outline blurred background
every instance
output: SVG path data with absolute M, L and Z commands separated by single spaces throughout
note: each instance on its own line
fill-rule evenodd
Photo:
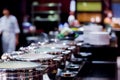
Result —
M 21 32 L 21 38 L 19 38 L 23 40 L 23 41 L 20 41 L 20 45 L 26 45 L 26 43 L 23 36 L 24 32 L 24 28 L 22 24 L 25 20 L 26 17 L 27 19 L 27 21 L 36 27 L 37 30 L 35 31 L 39 32 L 43 31 L 49 33 L 49 31 L 56 30 L 54 29 L 58 28 L 59 24 L 63 24 L 68 21 L 68 17 L 70 14 L 70 1 L 72 0 L 9 0 L 11 1 L 5 0 L 0 0 L 0 16 L 2 16 L 2 11 L 4 7 L 9 7 L 12 14 L 16 16 L 18 20 L 20 26 Z M 105 17 L 110 14 L 110 16 L 116 19 L 119 19 L 120 15 L 119 13 L 120 9 L 120 1 L 118 0 L 85 0 L 75 0 L 76 3 L 75 8 L 74 15 L 78 21 L 82 24 L 89 22 L 91 22 L 91 18 L 94 22 L 94 17 L 96 17 L 97 15 L 98 22 L 95 22 L 104 25 L 104 21 Z M 53 3 L 60 4 L 51 8 L 50 6 L 43 6 L 41 4 L 45 4 L 46 3 Z M 51 15 L 57 18 L 60 18 L 57 20 L 58 19 L 50 21 L 45 18 L 49 16 L 49 18 L 52 17 L 48 15 Z M 88 8 L 84 10 L 84 7 L 88 3 Z M 97 7 L 95 6 L 98 5 L 98 7 L 94 9 L 93 7 Z M 89 6 L 92 6 L 91 9 Z M 90 2 L 92 3 L 89 4 L 89 2 Z M 81 4 L 85 5 L 83 6 Z M 55 13 L 53 12 L 56 11 Z M 38 14 L 39 16 L 37 16 Z M 40 15 L 41 17 L 39 17 Z M 38 19 L 40 18 L 40 20 Z M 98 3 L 95 3 L 96 2 Z

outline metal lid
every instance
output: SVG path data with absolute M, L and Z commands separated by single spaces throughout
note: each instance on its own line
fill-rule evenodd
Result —
M 31 69 L 36 68 L 41 66 L 41 64 L 32 62 L 28 62 L 16 61 L 7 61 L 5 62 L 1 62 L 0 65 L 0 70 L 18 70 L 27 69 Z

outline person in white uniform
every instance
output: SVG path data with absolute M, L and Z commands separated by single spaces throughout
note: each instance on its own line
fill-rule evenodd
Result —
M 3 15 L 0 19 L 0 31 L 2 34 L 2 41 L 3 53 L 7 53 L 10 52 L 15 51 L 16 47 L 17 44 L 18 46 L 19 40 L 18 39 L 20 31 L 16 17 L 10 14 L 10 11 L 7 9 L 3 9 L 3 13 L 4 17 Z

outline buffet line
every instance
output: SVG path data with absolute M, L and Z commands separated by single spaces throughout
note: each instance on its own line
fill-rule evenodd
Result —
M 25 47 L 20 47 L 19 51 L 14 51 L 10 53 L 4 53 L 1 58 L 0 63 L 0 80 L 51 80 L 49 79 L 56 80 L 65 80 L 63 79 L 58 79 L 61 78 L 66 78 L 70 77 L 70 79 L 71 80 L 71 78 L 76 78 L 77 75 L 80 71 L 86 62 L 92 55 L 93 54 L 86 51 L 84 52 L 80 52 L 82 51 L 82 47 L 86 47 L 87 50 L 89 47 L 90 46 L 98 46 L 96 47 L 103 46 L 110 46 L 111 44 L 110 42 L 115 36 L 113 32 L 112 33 L 108 30 L 109 31 L 105 31 L 102 27 L 102 26 L 95 24 L 91 24 L 80 28 L 80 30 L 83 32 L 78 37 L 73 40 L 69 39 L 64 39 L 65 38 L 72 37 L 70 38 L 74 37 L 73 35 L 65 36 L 65 34 L 63 39 L 60 39 L 62 36 L 62 35 L 67 33 L 72 30 L 68 28 L 63 29 L 62 33 L 61 33 L 58 35 L 58 40 L 56 37 L 51 41 L 45 41 L 46 39 L 42 42 L 31 43 L 29 46 Z
M 32 44 L 26 47 L 22 47 L 18 50 L 20 51 L 14 51 L 10 53 L 4 53 L 1 58 L 0 63 L 0 80 L 49 80 L 51 79 L 58 80 L 54 78 L 56 78 L 60 77 L 58 76 L 65 77 L 73 77 L 77 75 L 79 71 L 82 67 L 81 65 L 82 65 L 85 63 L 83 59 L 82 58 L 78 58 L 74 57 L 77 56 L 79 54 L 80 50 L 80 45 L 82 45 L 73 41 L 68 41 L 62 40 L 64 41 L 60 41 L 49 43 L 39 43 L 41 42 L 35 43 L 30 43 Z

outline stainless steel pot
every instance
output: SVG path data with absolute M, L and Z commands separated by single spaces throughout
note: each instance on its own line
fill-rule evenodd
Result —
M 42 80 L 42 71 L 40 69 L 41 65 L 37 63 L 32 62 L 28 62 L 16 61 L 8 61 L 6 62 L 0 62 L 0 80 Z

